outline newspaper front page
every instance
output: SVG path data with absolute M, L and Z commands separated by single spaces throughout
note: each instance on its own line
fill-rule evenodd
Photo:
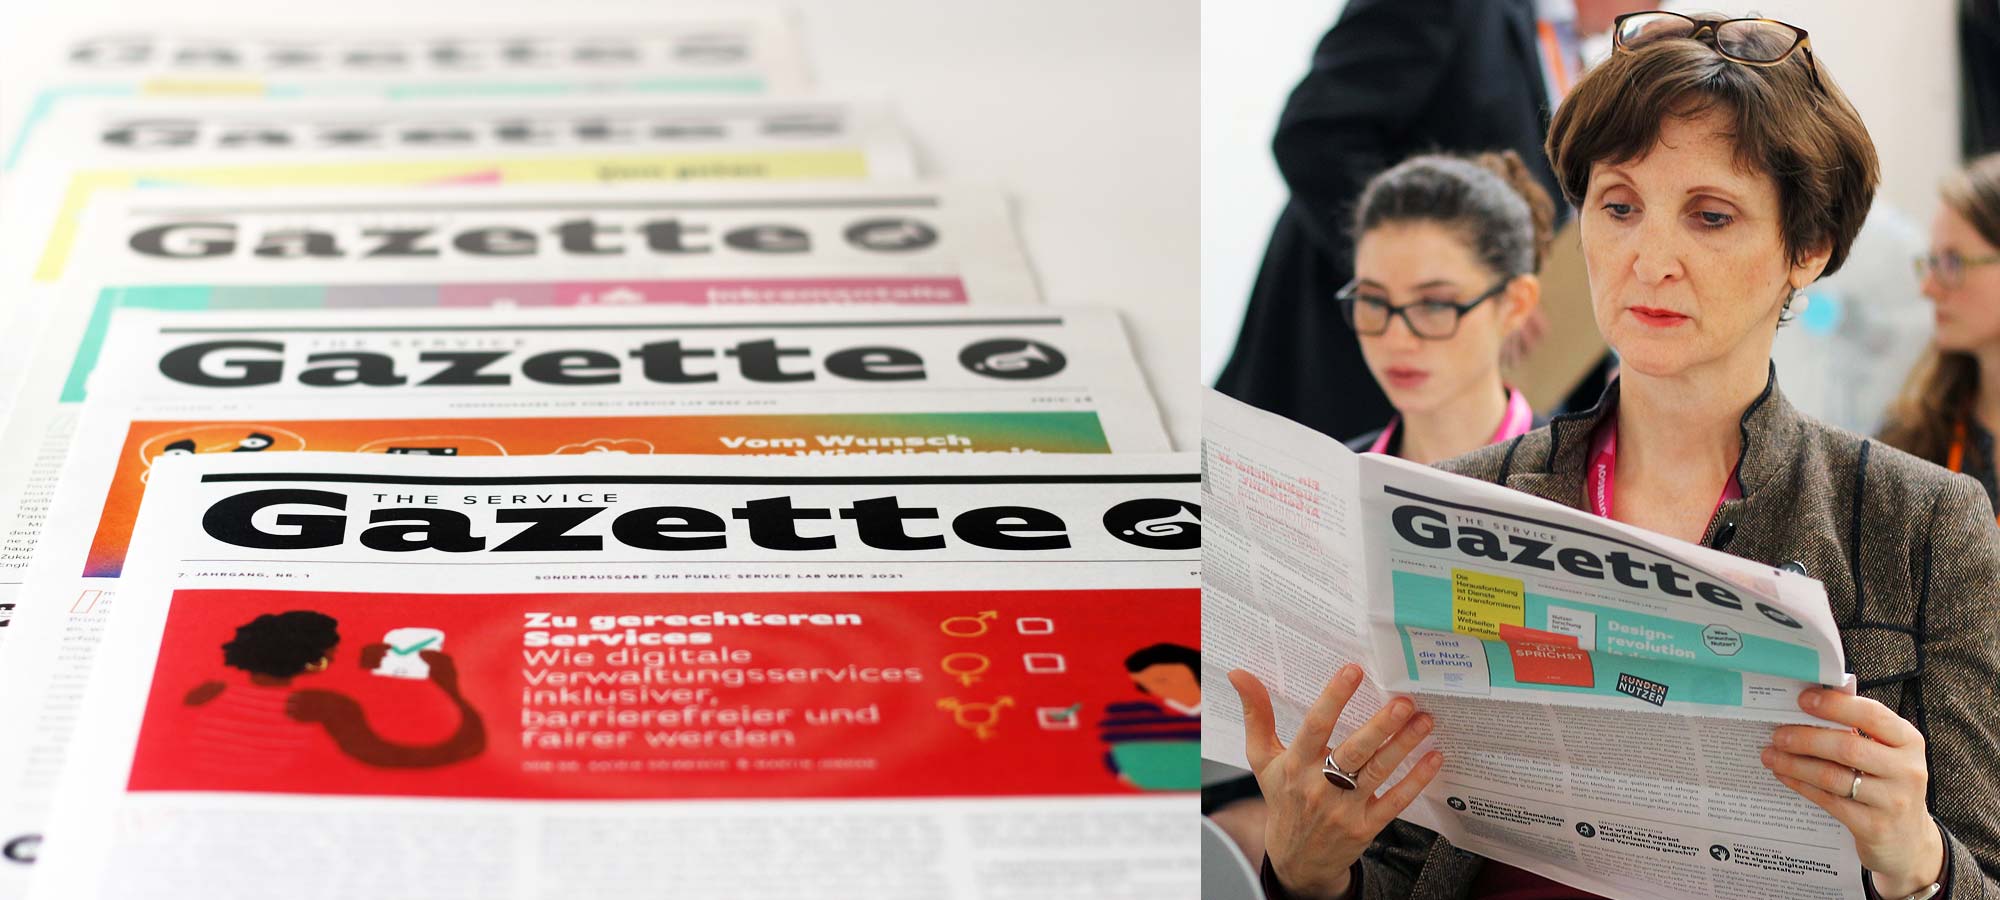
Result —
M 365 454 L 199 454 L 156 462 L 32 898 L 342 897 L 519 898 L 660 896 L 822 897 L 1186 897 L 1194 895 L 1200 697 L 1197 594 L 1201 516 L 1192 457 L 1084 454 L 872 461 L 681 457 L 669 468 L 639 457 L 391 458 Z
M 1089 310 L 1026 310 L 1028 317 L 961 311 L 635 309 L 373 311 L 363 320 L 333 311 L 173 313 L 126 309 L 117 316 L 25 590 L 0 659 L 0 721 L 22 723 L 0 745 L 0 839 L 24 858 L 39 835 L 106 618 L 116 598 L 136 515 L 156 460 L 184 455 L 321 451 L 462 458 L 493 456 L 723 454 L 792 459 L 955 457 L 977 454 L 1166 452 L 1170 447 L 1114 314 Z M 0 898 L 8 894 L 9 866 L 0 866 Z
M 906 179 L 916 174 L 910 147 L 885 105 L 836 101 L 679 101 L 641 106 L 641 99 L 617 95 L 600 98 L 443 99 L 402 106 L 314 101 L 177 101 L 150 112 L 151 103 L 76 104 L 55 118 L 43 151 L 30 155 L 9 189 L 0 230 L 0 323 L 0 392 L 36 330 L 40 308 L 55 301 L 75 254 L 95 263 L 95 245 L 84 242 L 80 227 L 104 197 L 120 190 L 177 194 L 196 188 L 274 188 L 393 186 L 482 191 L 501 184 L 547 184 L 783 181 L 808 194 L 819 182 Z M 519 232 L 488 231 L 453 243 L 465 256 L 495 258 L 533 255 Z M 340 255 L 323 242 L 303 236 L 291 258 Z M 418 241 L 354 251 L 406 255 L 434 252 Z M 573 234 L 562 239 L 586 255 L 609 255 L 603 241 L 583 241 Z
M 1409 696 L 1436 721 L 1425 748 L 1443 752 L 1445 767 L 1403 818 L 1437 832 L 1457 847 L 1606 896 L 1624 898 L 1861 898 L 1862 872 L 1846 827 L 1778 782 L 1758 761 L 1777 723 L 1826 724 L 1797 709 L 1798 691 L 1818 684 L 1851 690 L 1838 633 L 1818 582 L 1505 489 L 1380 455 L 1358 455 L 1318 433 L 1211 392 L 1205 403 L 1203 466 L 1207 526 L 1203 578 L 1207 681 L 1244 667 L 1271 687 L 1280 738 L 1289 739 L 1314 699 L 1342 663 L 1359 662 L 1369 675 L 1334 735 L 1336 744 L 1393 696 Z M 1203 731 L 1205 757 L 1245 767 L 1242 710 L 1232 692 L 1218 692 Z
M 47 136 L 22 161 L 7 193 L 7 283 L 33 276 L 37 281 L 54 281 L 66 267 L 81 219 L 100 193 L 111 190 L 338 185 L 468 186 L 513 183 L 907 180 L 917 175 L 911 148 L 885 103 L 824 99 L 649 99 L 642 95 L 613 94 L 582 97 L 448 98 L 389 105 L 376 101 L 285 100 L 76 103 L 50 118 Z
M 30 306 L 40 321 L 18 338 L 29 361 L 0 436 L 0 511 L 10 522 L 0 538 L 0 586 L 19 582 L 74 435 L 77 411 L 116 310 L 134 308 L 186 311 L 521 307 L 957 306 L 1040 302 L 1002 198 L 993 192 L 946 186 L 815 185 L 811 188 L 735 184 L 698 187 L 492 187 L 469 193 L 430 190 L 202 192 L 199 199 L 130 191 L 92 213 L 88 262 L 47 301 Z
M 389 103 L 453 96 L 525 97 L 615 91 L 751 95 L 796 91 L 807 85 L 803 54 L 790 20 L 770 4 L 738 3 L 691 10 L 658 9 L 637 20 L 612 18 L 573 6 L 528 17 L 518 8 L 504 21 L 352 28 L 303 28 L 272 23 L 261 27 L 212 27 L 128 22 L 54 43 L 37 71 L 9 70 L 19 88 L 8 90 L 0 136 L 8 142 L 3 168 L 10 170 L 40 140 L 49 119 L 72 104 L 94 98 L 160 96 L 366 97 Z

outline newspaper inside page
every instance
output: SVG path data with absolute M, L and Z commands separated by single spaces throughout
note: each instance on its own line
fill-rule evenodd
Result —
M 1646 532 L 1513 491 L 1378 455 L 1358 456 L 1325 436 L 1211 392 L 1205 411 L 1205 472 L 1225 453 L 1271 468 L 1353 468 L 1337 499 L 1349 508 L 1357 588 L 1319 598 L 1340 607 L 1339 621 L 1361 620 L 1364 649 L 1350 658 L 1307 644 L 1249 653 L 1267 632 L 1207 612 L 1220 558 L 1204 568 L 1204 622 L 1210 668 L 1245 667 L 1269 683 L 1300 667 L 1289 650 L 1318 660 L 1317 682 L 1294 689 L 1308 703 L 1339 663 L 1359 659 L 1376 693 L 1410 697 L 1436 721 L 1431 738 L 1411 758 L 1437 748 L 1446 766 L 1403 818 L 1436 831 L 1456 847 L 1607 896 L 1859 898 L 1863 892 L 1851 834 L 1835 820 L 1779 783 L 1758 759 L 1777 723 L 1823 724 L 1796 709 L 1796 692 L 1811 683 L 1853 689 L 1822 591 L 1812 580 Z M 1205 509 L 1212 522 L 1251 523 L 1268 545 L 1285 534 L 1236 495 L 1208 490 Z M 1241 765 L 1241 726 L 1232 747 L 1205 736 L 1205 755 Z M 1335 743 L 1380 706 L 1373 696 L 1349 707 Z M 1298 710 L 1278 721 L 1282 740 L 1297 730 Z

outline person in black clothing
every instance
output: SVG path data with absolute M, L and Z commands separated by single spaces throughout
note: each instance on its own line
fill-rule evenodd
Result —
M 1375 174 L 1412 155 L 1425 152 L 1470 153 L 1513 149 L 1552 197 L 1560 191 L 1542 149 L 1550 103 L 1537 42 L 1536 0 L 1352 0 L 1315 51 L 1311 70 L 1293 91 L 1280 119 L 1272 150 L 1292 196 L 1275 225 L 1248 304 L 1235 350 L 1215 385 L 1222 392 L 1345 441 L 1379 427 L 1395 413 L 1362 360 L 1354 330 L 1343 321 L 1333 294 L 1353 276 L 1349 222 L 1363 186 Z M 1627 1 L 1579 2 L 1579 27 L 1590 30 L 1608 23 L 1613 7 L 1640 6 Z M 1594 400 L 1602 377 L 1578 387 Z M 1558 207 L 1556 226 L 1568 218 L 1568 208 Z

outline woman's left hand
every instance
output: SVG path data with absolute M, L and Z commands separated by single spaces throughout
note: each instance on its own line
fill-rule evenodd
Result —
M 1924 738 L 1917 728 L 1876 700 L 1817 687 L 1801 693 L 1799 704 L 1804 711 L 1844 728 L 1789 725 L 1775 729 L 1772 746 L 1763 750 L 1762 761 L 1785 785 L 1831 814 L 1852 832 L 1861 864 L 1871 872 L 1877 894 L 1896 899 L 1923 889 L 1941 877 L 1945 847 L 1926 806 L 1927 768 Z

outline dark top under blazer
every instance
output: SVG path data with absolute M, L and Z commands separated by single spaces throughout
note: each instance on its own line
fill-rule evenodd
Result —
M 1985 493 L 1975 481 L 1875 441 L 1817 422 L 1794 409 L 1778 390 L 1774 371 L 1764 392 L 1742 416 L 1741 498 L 1722 504 L 1709 544 L 1737 556 L 1777 567 L 1793 561 L 1822 582 L 1861 693 L 1886 705 L 1924 732 L 1929 775 L 1928 806 L 1946 833 L 1951 900 L 2000 896 L 2000 671 L 2000 535 Z M 1584 483 L 1591 432 L 1618 403 L 1615 381 L 1595 409 L 1556 418 L 1544 428 L 1439 464 L 1440 468 L 1586 510 Z M 1361 861 L 1365 898 L 1463 898 L 1484 859 L 1453 847 L 1434 833 L 1398 820 L 1380 835 Z

